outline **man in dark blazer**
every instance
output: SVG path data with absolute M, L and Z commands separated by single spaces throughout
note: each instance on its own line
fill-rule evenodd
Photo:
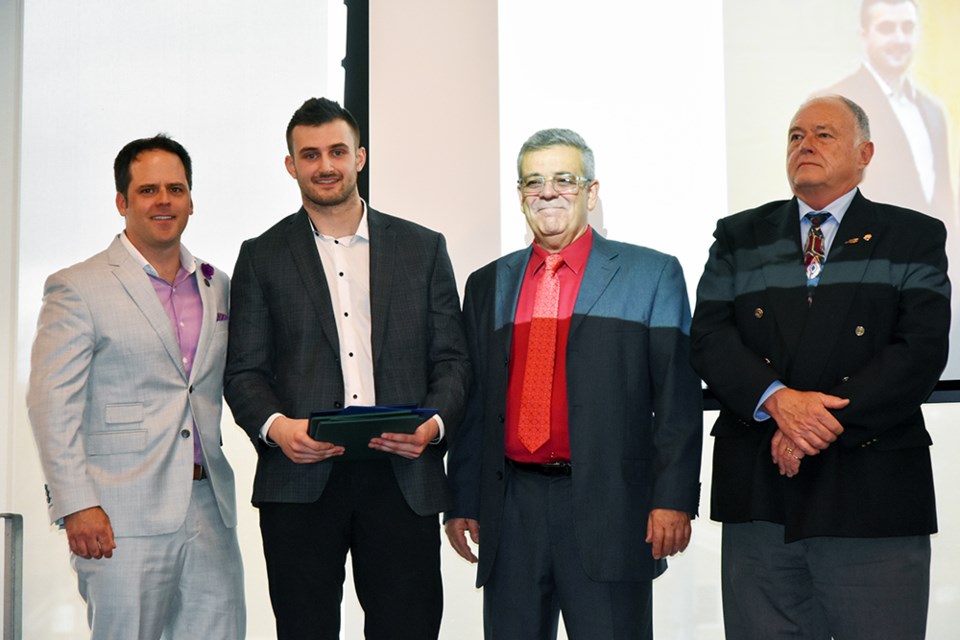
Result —
M 815 99 L 802 106 L 792 121 L 788 138 L 787 170 L 795 199 L 771 203 L 721 219 L 699 288 L 691 331 L 693 364 L 722 405 L 712 433 L 715 437 L 711 518 L 723 523 L 722 580 L 726 637 L 731 640 L 759 638 L 924 638 L 929 590 L 930 534 L 937 530 L 929 445 L 921 408 L 946 363 L 950 312 L 944 224 L 918 212 L 868 201 L 856 188 L 874 153 L 867 117 L 855 102 L 836 96 Z
M 272 600 L 279 638 L 338 638 L 345 556 L 351 551 L 357 595 L 364 610 L 366 638 L 421 640 L 438 636 L 442 607 L 438 513 L 451 505 L 443 464 L 445 429 L 454 430 L 462 418 L 468 382 L 468 365 L 456 283 L 441 234 L 374 210 L 360 198 L 355 181 L 366 160 L 355 118 L 335 102 L 311 98 L 293 115 L 287 130 L 287 169 L 300 185 L 303 207 L 242 246 L 235 269 L 225 395 L 238 424 L 246 430 L 259 454 L 252 501 L 258 507 Z M 346 449 L 308 436 L 308 418 L 313 411 L 340 409 L 349 405 L 392 405 L 410 403 L 438 411 L 412 434 L 384 433 L 367 445 L 388 455 L 377 461 L 338 460 Z
M 592 152 L 577 133 L 559 128 L 536 132 L 520 150 L 518 191 L 522 209 L 536 240 L 530 248 L 503 257 L 472 274 L 467 283 L 464 310 L 474 377 L 464 425 L 452 442 L 448 466 L 456 503 L 447 513 L 446 534 L 461 557 L 477 562 L 465 536 L 480 544 L 477 585 L 484 587 L 484 622 L 486 638 L 556 638 L 560 610 L 569 638 L 651 638 L 651 580 L 665 570 L 664 558 L 686 548 L 698 505 L 702 428 L 700 383 L 689 365 L 689 306 L 681 268 L 676 258 L 645 248 L 606 240 L 590 228 L 586 219 L 599 197 Z M 525 444 L 521 422 L 532 391 L 525 387 L 535 357 L 536 292 L 557 254 L 563 259 L 556 271 L 559 283 L 554 361 L 549 366 L 553 386 L 546 392 L 548 439 L 537 448 Z

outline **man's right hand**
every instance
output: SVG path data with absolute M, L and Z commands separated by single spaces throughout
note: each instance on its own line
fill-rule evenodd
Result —
M 269 427 L 267 436 L 276 443 L 290 460 L 298 464 L 308 464 L 322 461 L 332 457 L 342 455 L 345 449 L 341 446 L 336 446 L 331 443 L 316 441 L 308 435 L 308 427 L 309 421 L 305 419 L 291 419 L 284 416 L 278 416 Z
M 777 391 L 763 403 L 763 410 L 772 417 L 785 435 L 797 445 L 805 455 L 815 455 L 835 441 L 844 430 L 842 426 L 828 410 L 846 408 L 850 400 L 818 392 L 803 392 L 786 388 Z
M 108 516 L 100 506 L 96 506 L 72 513 L 64 517 L 64 523 L 71 551 L 78 556 L 88 559 L 112 558 L 112 552 L 116 547 L 111 524 Z
M 460 556 L 471 563 L 476 563 L 478 559 L 471 549 L 466 539 L 466 534 L 469 533 L 470 538 L 474 544 L 479 544 L 479 524 L 477 520 L 464 518 L 452 518 L 446 522 L 445 529 L 446 534 L 451 545 Z

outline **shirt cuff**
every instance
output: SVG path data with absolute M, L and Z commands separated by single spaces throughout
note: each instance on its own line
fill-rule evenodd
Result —
M 260 437 L 268 446 L 277 447 L 277 443 L 268 437 L 268 431 L 275 420 L 284 414 L 279 413 L 275 413 L 269 416 L 260 430 Z
M 439 428 L 438 435 L 435 439 L 429 443 L 434 445 L 439 444 L 443 440 L 445 433 L 445 429 L 443 420 L 439 414 L 436 414 L 433 416 L 436 420 Z
M 770 384 L 770 385 L 761 397 L 756 406 L 753 417 L 756 421 L 760 422 L 768 420 L 771 416 L 761 409 L 766 400 L 776 392 L 787 387 L 783 383 L 778 380 Z

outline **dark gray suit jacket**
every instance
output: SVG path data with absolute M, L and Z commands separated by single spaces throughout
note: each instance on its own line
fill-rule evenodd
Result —
M 254 505 L 266 502 L 313 502 L 321 495 L 334 461 L 299 466 L 288 459 L 279 448 L 265 445 L 259 431 L 269 416 L 278 412 L 290 418 L 307 418 L 314 411 L 344 407 L 344 389 L 337 330 L 328 288 L 307 214 L 302 208 L 255 239 L 245 241 L 239 253 L 232 286 L 230 331 L 224 394 L 238 424 L 248 433 L 259 454 L 253 494 Z M 462 419 L 469 374 L 461 313 L 455 279 L 442 235 L 421 226 L 368 208 L 370 259 L 371 339 L 377 404 L 413 403 L 440 411 L 449 439 Z M 417 460 L 390 457 L 401 490 L 410 507 L 420 515 L 436 514 L 448 506 L 450 497 L 443 466 L 444 445 L 430 445 Z
M 689 364 L 689 305 L 681 268 L 676 258 L 642 247 L 610 241 L 596 233 L 576 301 L 567 348 L 567 386 L 575 529 L 583 569 L 597 581 L 647 580 L 662 572 L 664 565 L 653 560 L 650 546 L 644 542 L 649 511 L 657 507 L 697 513 L 702 431 L 701 385 Z M 504 495 L 504 427 L 513 324 L 521 286 L 531 248 L 501 258 L 472 274 L 466 288 L 464 312 L 474 373 L 467 415 L 460 434 L 452 440 L 448 466 L 456 504 L 445 516 L 479 520 L 481 537 L 477 584 L 482 586 L 491 573 L 498 547 L 512 542 L 499 537 Z

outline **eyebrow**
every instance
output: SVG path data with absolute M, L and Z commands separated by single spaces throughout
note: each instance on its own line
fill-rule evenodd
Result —
M 338 149 L 349 149 L 350 147 L 347 143 L 343 142 L 340 142 L 329 145 L 327 148 L 331 150 Z M 317 152 L 322 151 L 322 147 L 304 147 L 299 149 L 298 153 Z
M 825 131 L 832 132 L 836 130 L 834 127 L 827 125 L 820 124 L 813 126 L 811 130 L 814 132 L 818 132 Z M 789 129 L 788 134 L 792 134 L 796 132 L 802 132 L 807 130 L 802 127 L 794 126 Z

